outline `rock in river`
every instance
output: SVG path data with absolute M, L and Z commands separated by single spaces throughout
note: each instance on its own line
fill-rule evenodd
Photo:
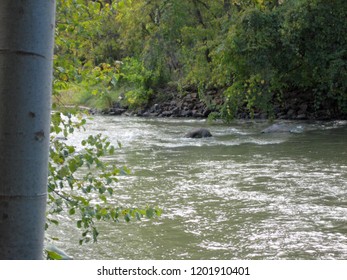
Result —
M 197 128 L 199 129 L 195 129 L 189 132 L 185 135 L 185 137 L 190 138 L 199 138 L 212 137 L 212 136 L 211 132 L 207 129 L 203 128 Z
M 304 126 L 302 125 L 298 125 L 282 123 L 277 123 L 279 124 L 274 124 L 262 130 L 262 133 L 279 133 L 283 132 L 298 133 L 302 133 L 304 130 Z

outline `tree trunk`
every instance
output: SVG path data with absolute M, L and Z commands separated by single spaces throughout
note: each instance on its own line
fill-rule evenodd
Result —
M 47 190 L 48 155 L 50 123 L 53 43 L 55 4 L 55 0 L 32 0 L 28 1 L 16 0 L 0 0 L 0 7 L 0 259 L 43 259 L 43 247 Z

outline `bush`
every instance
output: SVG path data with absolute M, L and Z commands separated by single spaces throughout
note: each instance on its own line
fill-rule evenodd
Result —
M 314 94 L 315 108 L 318 109 L 327 105 L 335 110 L 346 113 L 347 111 L 347 49 L 346 51 L 347 39 L 346 33 L 347 27 L 347 2 L 343 0 L 328 1 L 320 0 L 313 1 L 294 1 L 295 5 L 285 13 L 282 31 L 283 33 L 283 40 L 290 49 L 292 55 L 287 73 L 284 73 L 286 83 L 296 87 L 305 92 L 311 92 Z
M 226 39 L 225 51 L 218 55 L 223 57 L 218 59 L 224 63 L 224 68 L 229 68 L 232 81 L 225 92 L 228 103 L 226 107 L 232 115 L 244 104 L 251 114 L 257 109 L 271 114 L 271 103 L 285 92 L 295 91 L 302 95 L 314 96 L 311 106 L 316 110 L 325 109 L 337 115 L 347 113 L 347 37 L 344 32 L 347 28 L 347 2 L 341 0 L 331 1 L 317 0 L 313 1 L 299 0 L 292 0 L 274 9 L 249 8 L 240 14 L 239 18 L 230 30 Z
M 155 76 L 153 75 L 152 71 L 148 70 L 141 61 L 135 58 L 126 58 L 123 65 L 121 69 L 121 85 L 124 89 L 125 93 L 124 95 L 126 104 L 130 106 L 130 108 L 136 108 L 145 106 L 149 101 L 150 98 L 153 93 L 152 86 L 155 80 Z

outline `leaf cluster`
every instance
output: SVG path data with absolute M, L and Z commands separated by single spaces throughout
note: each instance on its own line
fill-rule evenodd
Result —
M 70 113 L 54 112 L 52 116 L 51 135 L 50 156 L 48 180 L 48 190 L 49 192 L 46 229 L 52 224 L 58 225 L 59 221 L 56 215 L 68 215 L 76 217 L 76 227 L 82 230 L 82 234 L 79 243 L 82 244 L 90 241 L 97 242 L 98 233 L 96 221 L 107 221 L 118 222 L 121 220 L 128 222 L 132 219 L 140 220 L 144 217 L 151 218 L 156 215 L 160 216 L 160 210 L 156 208 L 148 207 L 144 209 L 115 206 L 117 203 L 116 197 L 119 190 L 118 181 L 119 176 L 128 174 L 131 172 L 124 166 L 120 168 L 116 167 L 113 161 L 108 160 L 108 157 L 114 156 L 116 149 L 107 138 L 99 134 L 95 135 L 91 135 L 82 141 L 78 146 L 68 143 L 67 137 L 70 137 L 75 130 L 82 129 L 86 121 L 84 118 L 78 118 Z

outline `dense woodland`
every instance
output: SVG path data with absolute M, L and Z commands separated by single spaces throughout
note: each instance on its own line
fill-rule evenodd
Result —
M 194 93 L 209 109 L 210 117 L 221 117 L 227 120 L 234 117 L 301 118 L 346 118 L 347 111 L 347 2 L 343 0 L 188 0 L 58 0 L 55 55 L 54 88 L 58 101 L 101 108 L 121 107 L 136 111 L 148 108 L 158 101 L 164 101 Z

